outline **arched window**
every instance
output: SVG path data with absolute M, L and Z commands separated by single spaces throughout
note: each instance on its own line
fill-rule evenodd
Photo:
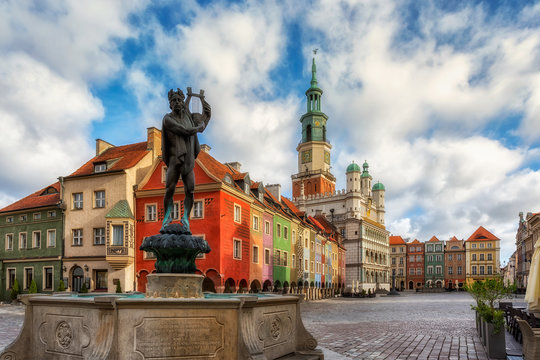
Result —
M 307 141 L 311 141 L 312 139 L 312 129 L 311 125 L 307 125 L 306 130 L 306 139 Z

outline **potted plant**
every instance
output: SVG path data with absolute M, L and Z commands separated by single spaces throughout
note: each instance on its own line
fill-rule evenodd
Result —
M 16 278 L 15 279 L 10 291 L 10 297 L 12 301 L 18 300 L 17 299 L 18 294 L 19 296 L 20 291 L 19 284 Z

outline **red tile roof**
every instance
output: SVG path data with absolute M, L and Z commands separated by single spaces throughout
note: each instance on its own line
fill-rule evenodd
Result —
M 7 212 L 42 207 L 54 205 L 58 204 L 60 201 L 60 186 L 59 182 L 57 182 L 51 185 L 50 185 L 7 206 L 1 209 L 0 208 L 0 212 Z M 50 188 L 54 189 L 57 192 L 53 193 L 49 193 L 46 191 Z
M 460 241 L 455 237 L 457 236 L 453 236 L 449 241 Z
M 128 169 L 136 165 L 149 151 L 147 148 L 147 142 L 141 142 L 139 143 L 113 147 L 106 150 L 101 154 L 91 159 L 69 176 L 77 176 L 94 174 L 94 164 L 106 162 L 112 160 L 119 159 L 108 167 L 107 171 L 111 171 Z
M 487 230 L 482 226 L 481 226 L 465 241 L 484 241 L 497 240 L 501 240 Z
M 415 239 L 415 240 L 407 244 L 422 244 L 419 240 Z
M 433 236 L 428 242 L 438 242 L 440 241 L 437 237 Z
M 406 244 L 402 237 L 400 236 L 390 236 L 389 239 L 389 244 L 392 245 L 404 245 Z
M 320 230 L 324 232 L 325 230 L 323 226 L 314 218 L 310 216 L 308 216 L 308 219 Z

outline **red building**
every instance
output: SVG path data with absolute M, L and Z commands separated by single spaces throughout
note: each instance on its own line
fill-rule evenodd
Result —
M 255 200 L 251 190 L 251 181 L 248 174 L 239 172 L 239 163 L 222 164 L 208 154 L 209 147 L 205 146 L 197 158 L 194 170 L 196 182 L 193 210 L 189 220 L 192 233 L 204 237 L 210 246 L 211 252 L 196 259 L 197 273 L 204 274 L 203 291 L 231 292 L 248 291 L 250 284 L 260 289 L 259 279 L 250 279 L 250 255 L 251 250 L 250 229 L 251 205 Z M 146 286 L 146 275 L 154 270 L 154 259 L 142 251 L 138 250 L 144 237 L 159 233 L 163 217 L 163 199 L 165 183 L 165 164 L 160 160 L 135 191 L 136 203 L 136 268 L 137 290 L 145 292 Z M 175 207 L 173 222 L 178 222 L 182 214 L 184 194 L 183 185 L 180 180 L 174 197 Z
M 464 240 L 458 240 L 455 236 L 446 242 L 445 249 L 445 286 L 449 289 L 463 288 L 466 280 L 466 255 L 465 251 Z
M 415 239 L 415 240 L 407 244 L 407 290 L 419 289 L 423 288 L 424 284 L 424 254 L 425 256 L 424 246 L 425 244 Z

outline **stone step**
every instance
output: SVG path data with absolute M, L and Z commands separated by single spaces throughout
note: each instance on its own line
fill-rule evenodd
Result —
M 277 360 L 319 360 L 322 358 L 317 355 L 294 354 L 291 354 L 283 357 L 278 358 Z

